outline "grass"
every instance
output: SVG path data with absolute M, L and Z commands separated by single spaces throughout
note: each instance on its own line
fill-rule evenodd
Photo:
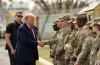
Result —
M 47 46 L 43 48 L 38 48 L 39 56 L 44 59 L 50 62 L 51 64 L 52 62 L 52 58 L 49 57 L 50 52 L 50 48 L 51 47 Z
M 1 39 L 6 39 L 4 38 L 0 38 Z
M 37 61 L 36 61 L 36 65 L 42 65 Z

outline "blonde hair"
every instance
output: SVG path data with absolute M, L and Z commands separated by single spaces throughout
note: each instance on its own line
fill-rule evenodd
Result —
M 21 9 L 20 11 L 19 9 L 18 11 L 16 11 L 15 15 L 17 15 L 19 13 L 23 14 L 22 13 Z
M 35 20 L 36 16 L 33 14 L 26 14 L 24 20 L 27 20 L 29 16 L 30 17 L 33 17 Z

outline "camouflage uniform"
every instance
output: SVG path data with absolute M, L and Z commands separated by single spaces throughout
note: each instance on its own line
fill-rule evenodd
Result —
M 90 52 L 92 47 L 92 43 L 94 39 L 96 36 L 95 34 L 91 36 L 89 36 L 86 38 L 84 43 L 82 47 L 82 50 L 78 57 L 76 62 L 79 64 L 84 65 L 89 65 L 90 57 Z M 87 22 L 85 26 L 82 28 L 86 29 L 90 27 L 90 24 L 93 22 Z
M 97 36 L 93 43 L 90 55 L 90 65 L 99 65 L 100 61 L 100 35 L 98 33 Z M 93 26 L 95 24 L 100 25 L 100 17 L 98 18 L 96 18 L 94 19 L 92 24 L 90 25 Z
M 82 49 L 82 46 L 84 42 L 85 37 L 86 39 L 86 34 L 84 29 L 82 28 L 80 29 L 78 29 L 77 34 L 76 32 L 75 38 L 71 40 L 71 43 L 75 44 L 74 45 L 74 49 L 73 58 L 77 59 L 78 56 Z M 81 14 L 77 14 L 77 18 L 86 18 L 87 16 L 85 12 L 85 14 L 83 13 Z M 73 43 L 73 42 L 74 42 L 75 43 Z
M 74 62 L 71 61 L 70 58 L 74 52 L 74 46 L 73 48 L 74 44 L 71 44 L 71 40 L 74 39 L 76 32 L 77 34 L 77 29 L 76 31 L 73 31 L 71 35 L 70 35 L 68 39 L 69 45 L 68 47 L 67 45 L 67 49 L 65 53 L 65 59 L 70 63 L 65 65 L 74 65 Z M 74 43 L 74 42 L 73 41 L 73 43 Z
M 69 64 L 70 65 L 74 65 L 75 64 L 71 61 L 70 60 L 70 56 L 71 58 L 72 54 L 74 51 L 73 46 L 72 48 L 71 44 L 69 44 L 71 42 L 69 41 L 75 37 L 75 34 L 77 30 L 75 32 L 74 30 L 70 33 L 72 34 L 65 37 L 65 42 L 64 43 L 69 45 L 68 47 L 67 45 L 67 50 L 65 52 L 65 58 Z M 74 17 L 72 17 L 69 22 L 69 23 L 73 23 L 71 22 L 75 21 L 76 18 Z M 67 63 L 64 65 L 68 65 Z
M 51 52 L 52 50 L 54 54 L 55 54 L 57 46 L 57 44 L 53 44 L 52 49 L 51 47 Z M 56 32 L 56 37 L 54 38 L 59 38 L 61 31 L 62 30 L 60 30 Z M 53 60 L 54 65 L 57 65 L 57 62 L 54 57 Z
M 57 64 L 58 65 L 65 65 L 65 60 L 64 62 L 65 57 L 65 53 L 64 46 L 65 45 L 64 42 L 66 36 L 69 35 L 70 35 L 71 31 L 71 27 L 69 26 L 67 27 L 62 29 L 61 35 L 59 39 L 56 51 L 55 55 L 58 57 Z M 70 19 L 70 16 L 63 16 L 62 20 L 69 19 Z
M 100 35 L 97 35 L 97 36 L 93 43 L 90 55 L 90 65 L 96 65 L 97 62 L 98 64 L 98 59 L 100 59 L 99 55 L 100 56 L 99 52 L 100 50 Z

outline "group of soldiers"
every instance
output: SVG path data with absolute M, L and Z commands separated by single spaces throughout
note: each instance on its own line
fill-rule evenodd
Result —
M 58 18 L 58 19 L 53 21 L 53 27 L 56 32 L 53 36 L 52 34 L 52 39 L 48 41 L 45 41 L 45 45 L 46 44 L 50 45 L 51 50 L 50 53 L 50 57 L 54 59 L 53 60 L 54 65 L 100 65 L 100 17 L 94 18 L 93 21 L 88 21 L 87 23 L 87 17 L 86 13 L 79 13 L 81 14 L 77 14 L 76 17 L 71 17 L 70 15 L 66 15 Z

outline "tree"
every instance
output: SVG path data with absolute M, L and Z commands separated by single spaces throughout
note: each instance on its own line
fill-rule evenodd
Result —
M 2 0 L 0 0 L 0 8 L 2 8 Z
M 7 3 L 5 2 L 3 2 L 2 6 L 5 10 L 6 9 Z

